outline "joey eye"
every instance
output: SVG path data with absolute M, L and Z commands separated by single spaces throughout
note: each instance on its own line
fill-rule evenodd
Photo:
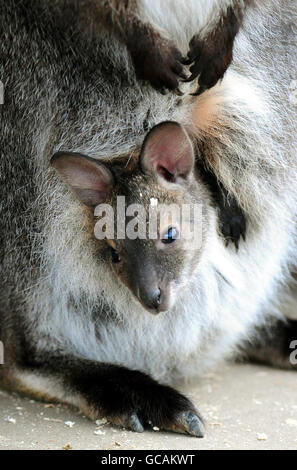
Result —
M 112 262 L 115 263 L 119 263 L 121 261 L 120 258 L 119 252 L 113 248 L 111 248 L 111 252 Z
M 171 244 L 178 240 L 180 236 L 178 229 L 174 227 L 172 227 L 168 229 L 168 232 L 164 234 L 161 240 L 163 244 Z

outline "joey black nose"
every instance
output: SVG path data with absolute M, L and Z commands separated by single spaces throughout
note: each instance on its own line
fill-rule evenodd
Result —
M 138 283 L 134 283 L 136 288 L 134 292 L 132 291 L 144 308 L 148 311 L 153 314 L 158 314 L 167 311 L 170 305 L 170 290 L 169 285 L 162 286 L 162 288 L 158 286 L 158 280 L 155 280 L 153 283 L 151 279 L 144 278 L 146 279 L 139 279 Z
M 158 309 L 161 303 L 162 297 L 162 293 L 160 289 L 156 289 L 153 293 L 152 298 L 152 308 Z
M 154 311 L 158 312 L 160 308 L 160 306 L 162 302 L 162 293 L 160 289 L 159 288 L 155 289 L 150 288 L 149 289 L 147 285 L 145 290 L 142 290 L 140 297 L 141 301 L 146 308 L 152 311 Z

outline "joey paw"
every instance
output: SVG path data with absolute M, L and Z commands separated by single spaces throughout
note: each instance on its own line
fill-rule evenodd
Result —
M 221 229 L 222 233 L 225 238 L 227 247 L 230 241 L 234 244 L 237 250 L 239 249 L 239 244 L 241 237 L 245 242 L 246 226 L 246 221 L 245 217 L 243 213 L 239 213 L 232 216 L 222 221 L 221 225 Z

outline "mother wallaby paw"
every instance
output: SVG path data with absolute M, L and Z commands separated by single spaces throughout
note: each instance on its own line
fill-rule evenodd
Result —
M 172 91 L 179 95 L 183 94 L 179 88 L 179 79 L 186 79 L 187 77 L 182 63 L 183 59 L 181 52 L 171 42 L 164 39 L 156 33 L 154 36 L 142 37 L 140 41 L 137 45 L 130 49 L 131 54 L 134 64 L 137 77 L 140 79 L 149 81 L 154 88 L 164 94 L 167 90 Z
M 112 380 L 110 379 L 100 386 L 95 385 L 88 388 L 86 397 L 92 410 L 98 410 L 98 417 L 105 416 L 109 423 L 126 428 L 135 432 L 142 432 L 146 429 L 150 429 L 156 427 L 160 430 L 186 434 L 198 437 L 204 437 L 204 426 L 203 421 L 199 413 L 189 399 L 171 387 L 159 384 L 150 377 L 136 371 L 127 371 L 127 375 L 124 373 L 121 378 L 120 374 Z

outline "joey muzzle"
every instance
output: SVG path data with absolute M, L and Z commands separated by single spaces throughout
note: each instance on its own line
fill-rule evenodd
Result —
M 170 296 L 169 289 L 159 287 L 157 284 L 151 284 L 145 285 L 139 284 L 138 289 L 138 293 L 137 297 L 145 309 L 154 314 L 156 314 L 167 311 L 169 307 L 169 300 Z
M 153 314 L 157 314 L 168 310 L 170 305 L 170 285 L 165 282 L 160 280 L 155 272 L 152 268 L 146 268 L 142 266 L 140 273 L 138 270 L 134 271 L 134 275 L 131 284 L 131 290 L 135 296 L 146 310 Z

